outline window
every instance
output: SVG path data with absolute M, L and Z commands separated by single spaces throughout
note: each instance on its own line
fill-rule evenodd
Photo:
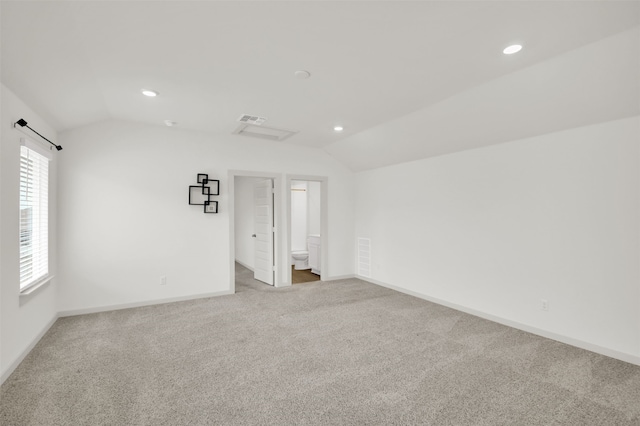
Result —
M 20 290 L 22 291 L 38 283 L 48 277 L 48 203 L 49 159 L 41 153 L 46 154 L 46 150 L 35 146 L 32 149 L 30 141 L 23 140 L 20 155 L 20 227 L 19 231 L 20 237 Z

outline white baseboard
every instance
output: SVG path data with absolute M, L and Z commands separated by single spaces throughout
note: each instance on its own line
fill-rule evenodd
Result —
M 349 274 L 347 275 L 336 276 L 326 277 L 322 277 L 322 280 L 325 281 L 333 281 L 347 279 L 358 278 L 360 278 L 353 274 Z
M 185 296 L 148 301 L 136 302 L 124 304 L 100 306 L 73 310 L 60 311 L 58 314 L 59 317 L 66 317 L 103 312 L 140 307 L 192 300 L 234 294 L 229 290 L 225 290 L 223 291 Z
M 492 321 L 498 323 L 570 345 L 593 352 L 640 366 L 640 357 L 630 354 L 618 351 L 555 333 L 510 320 L 480 311 L 426 295 L 389 284 L 370 278 L 359 276 L 355 277 L 364 281 L 387 288 L 425 300 Z
M 3 384 L 26 357 L 57 320 L 59 317 L 59 315 L 55 315 L 35 337 L 33 340 L 21 353 L 8 367 L 2 374 L 0 377 L 0 385 Z

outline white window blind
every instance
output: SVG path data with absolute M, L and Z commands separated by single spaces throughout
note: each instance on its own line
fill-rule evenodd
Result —
M 20 289 L 23 290 L 48 276 L 48 180 L 49 159 L 27 146 L 21 146 L 20 167 Z

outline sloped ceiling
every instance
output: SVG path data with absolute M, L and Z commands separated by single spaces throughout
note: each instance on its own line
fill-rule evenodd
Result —
M 324 148 L 355 171 L 359 171 L 496 144 L 627 117 L 640 115 L 640 30 L 636 28 L 591 44 L 488 82 L 452 96 L 431 106 L 368 129 Z
M 480 1 L 342 2 L 100 1 L 82 2 L 50 1 L 1 1 L 2 81 L 59 131 L 107 119 L 122 119 L 158 125 L 169 118 L 184 128 L 228 135 L 237 127 L 236 118 L 245 113 L 267 117 L 265 125 L 300 131 L 284 143 L 322 148 L 356 171 L 496 143 L 577 126 L 639 114 L 640 2 L 603 1 Z M 510 56 L 502 55 L 502 48 L 515 42 L 524 44 L 523 52 Z M 140 95 L 142 87 L 157 90 L 161 95 L 153 100 Z M 295 79 L 294 72 L 303 68 L 312 74 L 308 80 Z M 346 128 L 339 134 L 332 130 L 336 123 Z

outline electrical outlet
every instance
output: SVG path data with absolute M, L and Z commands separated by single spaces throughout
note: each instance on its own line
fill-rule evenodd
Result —
M 161 276 L 160 279 L 160 285 L 166 285 L 167 283 L 167 277 L 165 276 Z
M 541 310 L 546 311 L 550 310 L 549 309 L 549 303 L 547 299 L 541 299 Z

